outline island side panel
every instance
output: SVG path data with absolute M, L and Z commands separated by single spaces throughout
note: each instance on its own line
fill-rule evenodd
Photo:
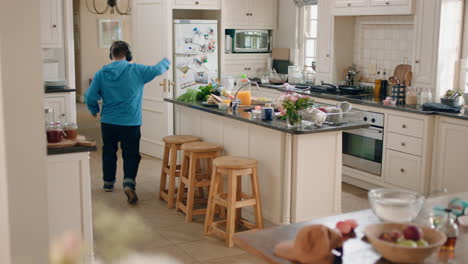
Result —
M 292 205 L 292 222 L 295 223 L 336 214 L 341 213 L 342 147 L 342 131 L 302 135 L 294 136 L 293 143 L 293 160 Z
M 265 219 L 276 224 L 281 224 L 282 220 L 283 183 L 284 167 L 284 155 L 285 133 L 251 124 L 181 106 L 175 106 L 176 122 L 176 133 L 199 136 L 205 141 L 209 141 L 222 144 L 224 148 L 224 155 L 230 155 L 245 156 L 257 159 L 259 161 L 258 168 L 263 214 Z M 247 177 L 243 177 L 243 189 L 246 193 L 251 191 L 250 184 Z M 250 219 L 252 210 L 248 208 L 244 210 L 246 218 Z

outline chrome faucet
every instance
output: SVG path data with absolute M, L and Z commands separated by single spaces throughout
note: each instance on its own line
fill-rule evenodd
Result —
M 259 86 L 257 82 L 253 82 L 249 81 L 248 82 L 239 87 L 236 91 L 234 95 L 234 97 L 232 101 L 231 102 L 231 108 L 234 112 L 235 111 L 238 109 L 239 105 L 242 102 L 238 99 L 237 98 L 238 92 L 245 87 L 249 85 L 255 84 L 257 89 L 259 89 Z

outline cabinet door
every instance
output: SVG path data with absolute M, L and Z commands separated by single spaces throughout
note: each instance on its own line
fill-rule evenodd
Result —
M 417 0 L 416 29 L 416 38 L 414 42 L 415 44 L 413 51 L 414 56 L 414 64 L 413 68 L 414 74 L 414 86 L 432 88 L 436 82 L 437 71 L 438 36 L 440 15 L 439 9 L 440 7 L 440 1 L 434 0 Z
M 412 0 L 370 0 L 370 6 L 395 6 L 410 5 Z
M 384 182 L 403 188 L 415 191 L 423 191 L 420 185 L 422 175 L 421 174 L 421 157 L 406 154 L 390 150 L 386 150 L 385 169 L 385 173 Z
M 440 127 L 440 132 L 438 141 L 439 147 L 437 162 L 437 171 L 435 177 L 437 177 L 439 182 L 437 189 L 446 188 L 450 193 L 463 192 L 468 190 L 468 183 L 467 179 L 468 171 L 467 167 L 468 161 L 468 139 L 468 121 L 466 126 L 456 124 L 442 123 Z
M 243 61 L 234 61 L 232 62 L 226 62 L 224 65 L 223 73 L 224 72 L 228 74 L 225 76 L 231 76 L 235 78 L 239 78 L 241 74 L 247 74 L 248 72 L 248 68 Z
M 277 23 L 276 21 L 277 17 L 276 13 L 278 1 L 276 0 L 250 0 L 249 5 L 249 19 L 250 25 L 253 25 L 261 27 L 275 29 Z
M 62 119 L 67 117 L 66 108 L 66 100 L 65 96 L 49 96 L 45 98 L 44 107 L 45 108 L 52 108 L 54 112 L 54 121 L 61 121 Z
M 175 3 L 174 8 L 183 9 L 206 9 L 204 10 L 213 9 L 220 9 L 220 0 L 175 0 Z
M 317 51 L 317 74 L 331 74 L 331 61 L 332 53 L 331 55 L 332 47 L 332 37 L 333 17 L 331 14 L 330 2 L 326 1 L 318 1 L 318 14 Z
M 224 0 L 223 2 L 222 15 L 225 27 L 230 28 L 234 28 L 238 27 L 249 26 L 249 15 L 250 13 L 249 8 L 249 4 L 250 0 L 235 0 L 237 1 L 229 0 Z
M 364 7 L 366 4 L 366 0 L 334 0 L 334 7 Z
M 44 48 L 58 48 L 63 47 L 63 21 L 62 0 L 41 0 L 40 4 L 41 24 L 41 46 Z

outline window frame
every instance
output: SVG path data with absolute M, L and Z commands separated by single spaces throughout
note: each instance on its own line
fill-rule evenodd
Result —
M 306 65 L 306 59 L 312 59 L 316 62 L 317 60 L 317 56 L 318 26 L 318 10 L 314 19 L 311 18 L 311 13 L 310 11 L 311 5 L 300 8 L 300 12 L 299 16 L 300 20 L 299 49 L 300 66 L 305 69 L 309 71 L 312 65 Z M 309 39 L 315 41 L 314 49 L 315 49 L 314 56 L 307 56 L 307 49 L 306 51 L 307 46 L 306 44 Z M 309 29 L 313 21 L 315 21 L 317 26 L 316 33 L 315 37 L 308 36 Z M 317 6 L 318 5 L 312 5 Z

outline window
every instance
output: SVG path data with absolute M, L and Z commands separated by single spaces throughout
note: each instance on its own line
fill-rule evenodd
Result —
M 303 51 L 302 51 L 304 62 L 303 60 L 304 66 L 308 69 L 312 68 L 313 62 L 315 65 L 317 54 L 317 5 L 309 5 L 304 7 L 304 26 L 303 47 Z

